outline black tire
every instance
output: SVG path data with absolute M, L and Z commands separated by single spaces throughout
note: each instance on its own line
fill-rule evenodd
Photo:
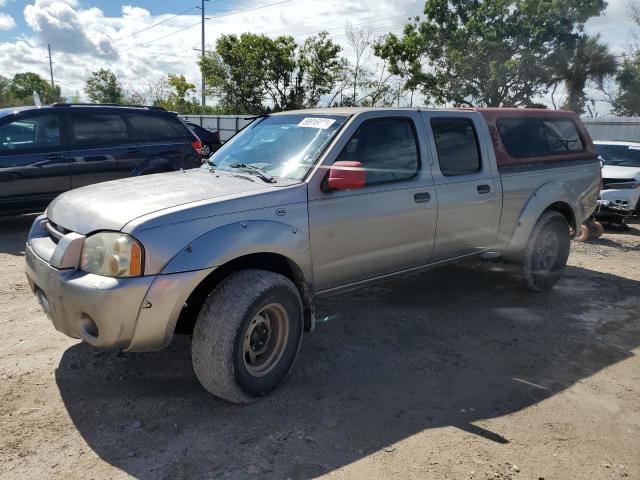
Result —
M 285 379 L 291 370 L 299 351 L 303 329 L 303 308 L 299 292 L 293 283 L 284 276 L 271 272 L 251 269 L 233 273 L 219 284 L 205 301 L 196 321 L 192 344 L 192 360 L 195 373 L 199 381 L 210 393 L 234 403 L 248 403 L 275 390 Z M 260 369 L 259 360 L 263 358 L 253 350 L 253 365 L 249 354 L 245 354 L 245 348 L 257 332 L 260 336 L 266 324 L 271 325 L 267 338 L 263 338 L 263 342 L 273 347 L 274 354 L 264 353 L 266 362 Z M 256 318 L 268 320 L 256 326 Z M 279 341 L 278 345 L 271 345 L 272 337 Z M 275 309 L 273 315 L 270 309 Z
M 558 212 L 549 211 L 542 214 L 535 224 L 524 252 L 521 266 L 522 270 L 521 275 L 524 286 L 531 290 L 539 292 L 550 289 L 556 283 L 563 273 L 569 255 L 570 241 L 569 226 L 564 216 Z

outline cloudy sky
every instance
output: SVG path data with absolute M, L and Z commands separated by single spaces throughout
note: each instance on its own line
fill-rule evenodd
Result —
M 127 0 L 0 0 L 0 75 L 10 76 L 23 71 L 33 71 L 49 79 L 47 44 L 51 44 L 55 82 L 61 86 L 63 95 L 82 94 L 85 80 L 90 72 L 99 68 L 111 68 L 128 88 L 146 92 L 150 81 L 172 73 L 182 74 L 199 85 L 195 48 L 200 48 L 200 0 Z M 213 0 L 206 2 L 206 44 L 213 45 L 218 34 L 250 32 L 272 35 L 289 34 L 302 41 L 309 35 L 326 28 L 337 42 L 344 43 L 344 22 L 370 25 L 378 35 L 392 30 L 399 33 L 407 17 L 421 13 L 424 0 Z M 589 33 L 599 33 L 617 54 L 624 51 L 633 26 L 626 10 L 627 2 L 640 0 L 610 0 L 604 16 L 588 21 Z

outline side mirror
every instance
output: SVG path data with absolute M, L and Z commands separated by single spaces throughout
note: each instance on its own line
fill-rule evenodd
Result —
M 365 173 L 360 162 L 356 161 L 337 161 L 330 167 L 328 179 L 328 186 L 330 190 L 342 190 L 359 189 L 365 187 Z

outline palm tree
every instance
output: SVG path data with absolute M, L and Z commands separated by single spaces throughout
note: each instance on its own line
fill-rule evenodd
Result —
M 558 86 L 563 83 L 567 92 L 567 97 L 562 107 L 580 114 L 584 112 L 586 101 L 585 88 L 590 81 L 601 87 L 603 82 L 606 77 L 615 73 L 617 68 L 617 60 L 605 44 L 601 43 L 599 35 L 593 36 L 582 34 L 574 37 L 566 43 L 564 47 L 551 56 L 549 64 L 551 72 L 549 85 L 553 87 L 552 94 L 552 101 L 555 107 L 553 94 Z

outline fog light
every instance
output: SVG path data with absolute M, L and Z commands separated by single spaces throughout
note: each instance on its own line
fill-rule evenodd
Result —
M 99 331 L 97 325 L 89 315 L 83 312 L 80 317 L 80 324 L 83 332 L 88 336 L 95 338 L 99 337 Z

